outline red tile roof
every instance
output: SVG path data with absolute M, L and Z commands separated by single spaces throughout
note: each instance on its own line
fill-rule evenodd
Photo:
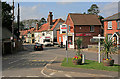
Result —
M 54 30 L 54 29 L 59 22 L 64 22 L 64 20 L 63 20 L 61 18 L 53 20 L 53 27 L 49 30 Z M 43 24 L 38 31 L 39 32 L 43 31 L 47 31 L 49 28 L 49 23 L 45 23 L 47 24 Z
M 55 23 L 51 29 L 49 30 L 53 30 L 58 23 L 60 22 L 64 22 L 60 17 Z
M 30 28 L 32 29 L 20 31 L 20 35 L 23 36 L 23 35 L 27 35 L 28 32 L 32 33 L 35 29 L 36 28 Z

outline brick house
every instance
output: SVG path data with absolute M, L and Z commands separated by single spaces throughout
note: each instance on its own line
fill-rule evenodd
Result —
M 36 29 L 32 27 L 28 30 L 24 30 L 20 31 L 20 37 L 22 40 L 24 44 L 26 42 L 32 44 L 32 43 L 36 43 L 35 42 L 34 38 L 35 40 L 34 36 L 34 32 Z
M 73 13 L 69 13 L 67 17 L 67 19 L 65 23 L 67 25 L 68 33 L 68 47 L 71 48 L 76 48 L 76 39 L 77 41 L 78 37 L 81 37 L 83 39 L 82 43 L 82 47 L 88 47 L 88 45 L 94 44 L 96 44 L 91 42 L 91 41 L 93 37 L 94 36 L 98 36 L 98 34 L 101 34 L 101 25 L 102 25 L 99 20 L 97 15 L 85 14 Z
M 118 13 L 117 13 L 104 19 L 103 18 L 104 24 L 104 36 L 106 37 L 107 34 L 108 38 L 113 40 L 115 45 L 120 45 L 120 12 Z
M 35 42 L 37 42 L 43 44 L 45 40 L 47 40 L 53 43 L 56 42 L 57 42 L 57 31 L 56 31 L 59 26 L 63 23 L 64 23 L 64 20 L 60 19 L 62 18 L 56 19 L 53 20 L 53 17 L 52 12 L 49 12 L 48 18 L 47 19 L 47 23 L 43 24 L 39 29 L 38 31 L 35 31 L 34 35 L 35 33 Z

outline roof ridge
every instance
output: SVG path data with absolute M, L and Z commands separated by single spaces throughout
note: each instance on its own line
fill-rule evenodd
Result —
M 120 13 L 119 11 L 118 13 L 116 13 L 110 16 L 105 18 L 104 20 L 106 20 L 107 19 Z
M 76 15 L 96 15 L 94 14 L 88 14 L 76 13 L 69 13 L 71 16 L 71 14 Z

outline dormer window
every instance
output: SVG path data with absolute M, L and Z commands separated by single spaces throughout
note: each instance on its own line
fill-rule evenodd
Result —
M 109 21 L 108 24 L 108 29 L 112 29 L 112 21 Z

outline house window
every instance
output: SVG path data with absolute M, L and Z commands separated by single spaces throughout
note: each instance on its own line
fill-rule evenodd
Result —
M 32 34 L 32 37 L 34 37 L 34 34 Z
M 43 33 L 42 35 L 44 36 L 46 34 Z
M 70 24 L 69 26 L 69 33 L 70 31 Z
M 62 27 L 66 27 L 66 25 L 62 25 Z
M 90 26 L 90 32 L 94 32 L 94 26 L 92 26 L 94 25 Z
M 117 23 L 117 29 L 120 29 L 120 20 L 118 20 Z
M 112 29 L 112 21 L 109 21 L 108 24 L 108 29 Z
M 111 40 L 112 36 L 112 34 L 108 34 L 108 41 Z
M 62 31 L 62 33 L 66 33 L 66 31 Z
M 59 42 L 61 42 L 61 37 L 59 37 Z

